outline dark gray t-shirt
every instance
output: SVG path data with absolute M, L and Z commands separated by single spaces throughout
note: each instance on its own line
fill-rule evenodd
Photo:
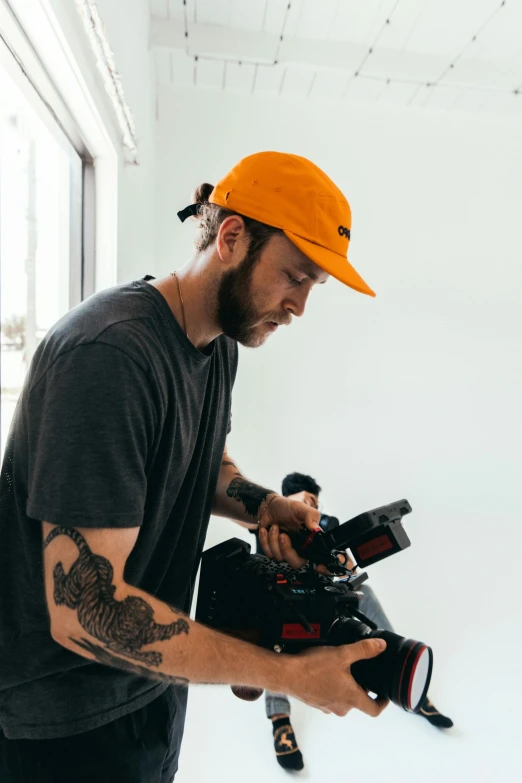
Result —
M 51 636 L 44 592 L 41 519 L 67 527 L 142 527 L 124 573 L 126 581 L 184 611 L 188 611 L 217 483 L 230 417 L 231 393 L 237 367 L 237 343 L 222 335 L 201 352 L 187 339 L 162 295 L 144 279 L 96 294 L 66 315 L 48 334 L 35 353 L 19 402 L 6 449 L 0 480 L 0 727 L 8 738 L 51 738 L 87 731 L 143 706 L 165 690 L 166 684 L 91 662 L 58 645 Z

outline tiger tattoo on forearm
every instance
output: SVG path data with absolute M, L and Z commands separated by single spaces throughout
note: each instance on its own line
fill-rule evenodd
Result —
M 105 557 L 93 553 L 84 537 L 75 529 L 58 526 L 51 531 L 44 541 L 44 549 L 48 547 L 57 536 L 66 535 L 78 546 L 79 556 L 66 575 L 61 561 L 56 564 L 53 571 L 55 603 L 76 610 L 79 622 L 85 631 L 113 652 L 154 667 L 159 666 L 164 658 L 158 651 L 141 651 L 142 647 L 155 642 L 167 640 L 176 635 L 189 632 L 189 623 L 182 617 L 169 624 L 159 624 L 155 622 L 152 607 L 142 597 L 128 596 L 121 601 L 114 598 L 113 567 Z

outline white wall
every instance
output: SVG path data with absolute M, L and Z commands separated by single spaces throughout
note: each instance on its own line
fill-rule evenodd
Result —
M 148 44 L 150 19 L 149 0 L 97 0 L 98 8 L 122 83 L 126 101 L 131 111 L 136 128 L 139 166 L 128 165 L 122 142 L 122 135 L 103 83 L 97 64 L 75 3 L 70 0 L 46 0 L 50 7 L 73 55 L 89 96 L 101 118 L 104 129 L 117 153 L 117 171 L 113 174 L 113 167 L 102 169 L 96 150 L 90 150 L 95 158 L 96 171 L 102 188 L 102 196 L 107 197 L 107 178 L 117 177 L 116 208 L 110 198 L 108 207 L 116 213 L 108 215 L 103 209 L 97 213 L 98 227 L 102 221 L 109 240 L 96 249 L 100 257 L 97 269 L 97 288 L 139 277 L 147 273 L 155 260 L 155 95 L 153 66 Z M 31 26 L 31 21 L 41 0 L 14 0 L 17 12 L 27 28 Z M 51 52 L 43 58 L 49 70 L 54 64 Z M 55 83 L 64 90 L 61 81 L 61 74 L 51 71 Z M 106 273 L 104 263 L 113 268 Z M 73 102 L 71 96 L 65 93 L 69 103 Z M 31 30 L 34 41 L 37 31 Z M 117 264 L 116 275 L 113 267 Z
M 125 165 L 123 155 L 120 161 L 118 207 L 118 281 L 121 282 L 141 277 L 149 272 L 154 262 L 155 246 L 155 93 L 152 61 L 148 43 L 149 37 L 150 9 L 149 0 L 98 0 L 98 8 L 106 28 L 107 36 L 114 53 L 116 65 L 121 77 L 126 99 L 134 118 L 138 142 L 138 166 Z
M 288 470 L 312 473 L 323 487 L 324 508 L 344 520 L 368 508 L 407 496 L 415 511 L 406 522 L 412 548 L 371 568 L 371 580 L 398 632 L 430 642 L 435 652 L 432 698 L 454 718 L 457 727 L 445 736 L 392 708 L 375 724 L 353 713 L 343 722 L 298 709 L 310 779 L 319 780 L 348 757 L 350 772 L 367 781 L 513 781 L 522 779 L 522 764 L 516 755 L 521 726 L 519 706 L 522 694 L 519 559 L 522 548 L 521 458 L 522 294 L 522 154 L 519 129 L 472 118 L 353 109 L 201 92 L 162 93 L 157 131 L 158 276 L 181 265 L 191 253 L 192 227 L 178 222 L 175 212 L 189 203 L 190 190 L 204 180 L 213 182 L 243 155 L 269 148 L 306 155 L 324 168 L 344 191 L 354 208 L 351 261 L 379 295 L 373 301 L 332 281 L 312 294 L 306 316 L 256 351 L 241 350 L 230 450 L 249 477 L 275 488 Z M 212 766 L 225 764 L 229 780 L 241 780 L 247 764 L 250 782 L 277 771 L 260 705 L 237 705 L 229 694 L 194 689 L 179 781 L 210 779 Z M 238 531 L 222 520 L 213 520 L 208 542 L 212 544 Z M 195 751 L 205 729 L 209 763 Z M 221 725 L 225 708 L 237 722 L 234 731 Z M 255 725 L 264 739 L 251 736 Z

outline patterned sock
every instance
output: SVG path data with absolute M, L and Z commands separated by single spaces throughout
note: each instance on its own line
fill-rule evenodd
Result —
M 298 747 L 294 732 L 288 716 L 285 716 L 272 721 L 273 727 L 274 747 L 278 763 L 284 768 L 288 770 L 302 770 L 304 766 L 303 757 Z
M 426 697 L 421 707 L 419 714 L 426 718 L 431 724 L 439 728 L 450 728 L 453 726 L 453 722 L 450 718 L 443 715 L 439 712 L 427 697 Z

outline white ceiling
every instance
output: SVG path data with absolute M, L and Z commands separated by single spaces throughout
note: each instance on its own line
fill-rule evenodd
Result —
M 522 0 L 314 0 L 150 0 L 151 18 L 150 44 L 153 50 L 158 85 L 232 91 L 245 94 L 278 95 L 305 99 L 373 103 L 400 107 L 415 106 L 430 110 L 478 112 L 522 117 Z

